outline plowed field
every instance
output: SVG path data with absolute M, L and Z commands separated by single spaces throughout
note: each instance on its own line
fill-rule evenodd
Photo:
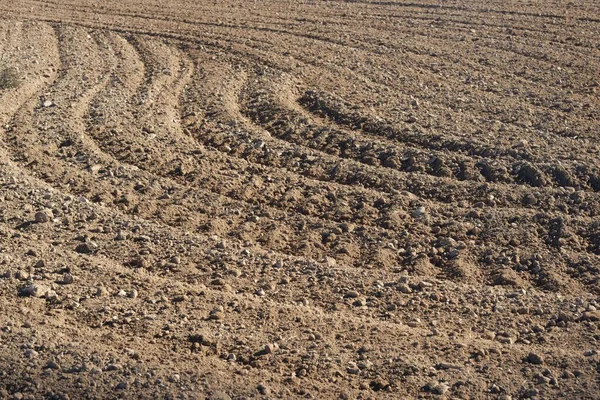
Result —
M 14 78 L 0 87 L 0 399 L 156 398 L 177 399 L 368 399 L 431 398 L 494 399 L 545 398 L 600 398 L 600 4 L 596 1 L 382 1 L 0 0 L 0 69 Z

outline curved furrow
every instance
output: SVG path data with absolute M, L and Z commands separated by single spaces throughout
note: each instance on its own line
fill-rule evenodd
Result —
M 510 179 L 514 182 L 523 182 L 537 187 L 534 174 L 543 182 L 553 182 L 557 185 L 598 191 L 600 187 L 594 162 L 560 158 L 553 163 L 547 154 L 543 157 L 537 154 L 538 149 L 530 149 L 526 143 L 511 148 L 493 147 L 477 140 L 468 141 L 463 139 L 457 140 L 447 136 L 436 136 L 416 130 L 398 130 L 390 123 L 374 117 L 362 114 L 356 107 L 330 94 L 306 91 L 300 96 L 299 103 L 318 118 L 325 117 L 329 122 L 379 140 L 384 139 L 416 146 L 429 151 L 428 156 L 429 163 L 434 160 L 434 169 L 448 168 L 443 161 L 443 156 L 435 153 L 443 150 L 450 151 L 454 154 L 465 155 L 463 160 L 454 158 L 453 164 L 475 165 L 487 180 L 494 181 Z M 489 163 L 483 159 L 497 160 L 493 168 L 503 168 L 506 172 L 504 177 L 489 174 Z M 529 164 L 538 171 L 530 176 L 522 167 Z M 459 174 L 468 180 L 473 178 L 464 177 L 465 172 L 455 165 L 452 169 L 455 174 Z M 287 103 L 293 105 L 292 99 L 287 99 Z M 374 155 L 383 162 L 382 156 Z M 383 151 L 386 155 L 390 151 Z
M 126 164 L 117 163 L 108 155 L 99 151 L 81 129 L 83 121 L 73 121 L 74 116 L 81 115 L 95 95 L 96 99 L 90 107 L 93 111 L 90 118 L 100 125 L 99 119 L 110 121 L 110 115 L 102 113 L 103 107 L 96 101 L 123 101 L 106 94 L 113 93 L 126 94 L 128 100 L 153 102 L 165 87 L 172 83 L 171 79 L 166 81 L 156 80 L 158 87 L 147 90 L 151 95 L 144 99 L 140 91 L 143 82 L 152 82 L 152 79 L 143 79 L 143 64 L 128 66 L 116 63 L 113 71 L 108 73 L 121 90 L 117 91 L 103 79 L 101 71 L 86 63 L 103 58 L 108 66 L 112 63 L 110 53 L 96 53 L 94 40 L 81 30 L 74 32 L 67 28 L 61 35 L 61 56 L 63 64 L 59 79 L 46 94 L 53 105 L 27 110 L 15 117 L 15 126 L 20 127 L 12 131 L 8 139 L 14 158 L 43 179 L 59 189 L 89 197 L 95 202 L 111 203 L 111 196 L 115 197 L 113 203 L 124 208 L 127 212 L 146 217 L 155 215 L 161 203 L 148 196 L 148 192 L 154 192 L 156 178 Z M 190 189 L 180 188 L 167 180 L 159 184 L 171 194 L 159 200 L 168 199 L 181 194 L 183 206 L 166 207 L 164 221 L 176 225 L 181 225 L 181 217 L 198 208 L 198 204 L 213 204 L 213 212 L 205 210 L 206 218 L 231 214 L 231 209 L 239 209 L 240 203 L 226 204 L 232 201 L 217 197 L 196 196 Z M 131 62 L 135 57 L 130 46 L 122 39 L 112 36 L 112 43 L 121 59 Z M 280 247 L 286 236 L 277 236 L 273 243 L 266 243 L 267 248 Z M 68 89 L 79 79 L 79 87 L 88 88 L 80 93 L 73 93 Z M 90 57 L 81 61 L 76 56 L 83 48 Z M 312 251 L 316 258 L 323 258 L 322 250 L 316 249 Z M 214 231 L 225 235 L 228 229 L 224 230 L 217 224 Z M 140 188 L 140 182 L 149 182 L 149 188 Z M 56 130 L 54 135 L 46 134 L 49 129 Z M 20 129 L 28 129 L 28 134 L 23 135 Z M 188 78 L 184 78 L 177 86 L 182 86 Z M 131 182 L 137 182 L 136 186 L 131 189 Z M 160 99 L 158 106 L 166 105 Z M 171 210 L 176 215 L 168 215 Z
M 215 232 L 222 236 L 237 236 L 244 240 L 254 239 L 270 248 L 300 253 L 321 259 L 326 254 L 334 255 L 336 251 L 327 249 L 322 244 L 321 233 L 306 231 L 306 225 L 324 225 L 323 229 L 340 230 L 334 224 L 303 217 L 290 217 L 284 212 L 270 206 L 258 204 L 255 200 L 227 190 L 238 178 L 235 170 L 210 174 L 215 167 L 203 160 L 202 150 L 197 148 L 188 136 L 181 137 L 177 129 L 169 130 L 161 114 L 175 99 L 155 103 L 153 97 L 130 93 L 125 96 L 135 100 L 140 107 L 131 104 L 127 112 L 133 109 L 137 119 L 121 114 L 91 126 L 94 138 L 105 151 L 115 155 L 120 160 L 136 166 L 156 176 L 162 176 L 180 184 L 165 186 L 169 194 L 161 199 L 179 199 L 179 205 L 163 209 L 153 209 L 163 220 L 174 219 L 170 223 L 182 223 Z M 141 138 L 145 135 L 146 139 L 159 142 L 164 150 L 151 153 L 142 150 L 144 145 Z M 257 237 L 250 236 L 255 226 L 267 225 L 271 228 L 263 230 L 268 234 Z M 93 107 L 96 115 L 91 118 L 99 122 L 104 118 L 102 111 L 106 106 L 98 104 Z M 147 65 L 152 62 L 159 65 L 149 71 L 151 75 L 157 70 L 163 70 L 155 56 L 151 61 L 147 56 L 142 56 Z M 113 118 L 117 121 L 128 120 L 127 128 L 116 128 L 112 123 Z M 205 189 L 206 182 L 211 180 L 215 193 L 223 193 L 224 198 Z M 145 207 L 150 207 L 151 201 L 143 200 L 145 205 L 141 208 L 141 200 L 147 196 L 140 195 L 139 212 Z M 150 78 L 145 82 L 162 87 L 164 82 Z M 358 265 L 370 262 L 367 256 L 354 262 Z M 98 99 L 109 104 L 112 100 L 105 94 Z M 113 92 L 121 96 L 127 91 L 115 88 Z M 143 89 L 149 93 L 159 93 L 160 89 Z M 255 216 L 265 215 L 270 215 L 270 219 L 261 219 Z M 188 181 L 200 183 L 188 188 Z M 168 115 L 173 113 L 166 111 L 167 120 L 173 120 Z M 364 243 L 366 250 L 373 246 Z M 346 235 L 357 236 L 348 231 Z M 155 186 L 160 183 L 156 182 L 148 186 Z M 118 134 L 118 139 L 112 137 Z M 226 216 L 225 220 L 218 221 Z

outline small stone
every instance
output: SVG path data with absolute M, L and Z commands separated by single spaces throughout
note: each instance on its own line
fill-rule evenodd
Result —
M 128 294 L 128 297 L 132 299 L 134 299 L 138 297 L 138 291 L 136 289 L 132 289 Z
M 216 309 L 214 309 L 210 311 L 208 318 L 210 320 L 223 320 L 224 317 L 223 314 L 222 310 Z
M 340 225 L 340 229 L 345 233 L 350 233 L 354 231 L 355 227 L 355 225 L 351 223 L 343 223 L 341 224 Z
M 47 108 L 51 107 L 55 104 L 50 100 L 46 100 L 42 102 L 42 107 Z
M 531 352 L 531 354 L 530 352 L 526 358 L 526 360 L 527 362 L 535 365 L 540 365 L 544 363 L 543 357 L 535 353 Z
M 361 295 L 356 291 L 348 291 L 344 296 L 344 298 L 357 298 Z
M 266 386 L 264 384 L 260 384 L 256 386 L 259 393 L 265 396 L 269 396 L 271 393 L 270 389 Z
M 28 272 L 19 270 L 14 274 L 15 278 L 21 281 L 26 281 L 30 278 L 30 274 Z
M 96 296 L 100 297 L 105 296 L 109 294 L 109 291 L 103 286 L 99 286 L 96 291 Z
M 38 284 L 32 284 L 32 285 L 21 288 L 19 292 L 21 296 L 30 297 L 35 297 L 39 298 L 47 295 L 50 290 L 51 289 L 46 286 Z
M 106 372 L 121 370 L 122 368 L 123 367 L 119 364 L 109 364 L 105 367 L 105 371 L 108 371 Z
M 39 354 L 39 353 L 33 349 L 26 349 L 24 352 L 25 356 L 29 358 L 35 358 L 40 355 Z
M 529 398 L 534 397 L 539 395 L 539 390 L 536 388 L 529 388 L 531 389 L 527 389 L 524 393 L 524 397 L 526 398 Z
M 74 282 L 74 278 L 72 274 L 68 273 L 65 273 L 62 278 L 61 283 L 66 285 L 71 284 Z
M 443 383 L 437 383 L 439 384 L 435 385 L 431 388 L 431 392 L 438 395 L 442 395 L 446 393 L 449 389 L 449 387 L 447 384 Z
M 266 344 L 264 348 L 264 352 L 267 354 L 271 354 L 274 353 L 275 349 L 275 347 L 274 345 L 269 343 L 270 344 Z
M 43 210 L 37 212 L 34 217 L 36 223 L 45 223 L 49 221 L 54 218 L 52 211 L 50 210 Z
M 347 373 L 353 375 L 357 375 L 361 373 L 360 369 L 357 364 L 353 362 L 349 362 L 348 365 L 348 367 L 346 369 Z
M 114 389 L 121 390 L 127 389 L 128 385 L 127 382 L 122 381 L 114 387 L 116 388 Z
M 84 243 L 82 243 L 78 245 L 75 249 L 76 252 L 82 254 L 88 254 L 92 253 L 98 249 L 98 245 L 95 243 L 91 241 L 87 241 Z
M 364 298 L 358 298 L 360 299 L 356 299 L 352 304 L 353 306 L 358 307 L 363 307 L 367 305 L 366 299 Z
M 60 368 L 59 364 L 58 364 L 54 361 L 50 361 L 46 364 L 45 368 L 48 369 L 59 370 Z
M 588 312 L 584 312 L 581 318 L 584 321 L 600 321 L 600 311 L 586 311 Z
M 126 240 L 127 238 L 127 233 L 125 231 L 121 230 L 119 230 L 115 238 L 115 240 L 120 241 Z
M 232 398 L 226 393 L 222 391 L 215 391 L 208 398 L 207 396 L 207 400 L 232 400 Z
M 187 295 L 178 295 L 173 298 L 173 302 L 184 302 L 190 299 L 189 298 Z
M 423 217 L 426 213 L 426 211 L 425 207 L 421 206 L 417 207 L 416 207 L 412 214 L 414 218 L 418 218 Z
M 409 285 L 405 283 L 402 283 L 398 285 L 398 290 L 402 293 L 408 294 L 413 292 Z
M 482 335 L 483 338 L 489 340 L 494 340 L 497 334 L 491 331 L 484 331 Z

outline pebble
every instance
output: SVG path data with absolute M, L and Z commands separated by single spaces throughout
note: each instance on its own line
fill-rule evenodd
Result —
M 402 293 L 408 294 L 413 292 L 409 285 L 405 283 L 402 283 L 398 285 L 398 290 Z
M 426 214 L 426 210 L 425 207 L 421 206 L 417 207 L 412 213 L 413 217 L 418 218 L 422 217 Z
M 586 311 L 588 312 L 584 312 L 581 318 L 584 321 L 600 321 L 600 311 Z
M 430 382 L 427 386 L 428 390 L 432 393 L 434 394 L 441 395 L 445 394 L 449 389 L 450 388 L 447 384 L 439 382 Z
M 272 393 L 268 387 L 261 383 L 262 384 L 257 385 L 257 389 L 261 395 L 268 396 Z
M 54 218 L 52 211 L 50 210 L 42 210 L 35 213 L 34 218 L 36 223 L 45 223 L 49 221 Z
M 24 353 L 26 357 L 30 358 L 34 358 L 38 356 L 39 354 L 38 352 L 33 349 L 26 349 Z
M 74 282 L 74 278 L 72 274 L 68 273 L 65 273 L 62 278 L 61 283 L 67 285 L 67 284 L 71 284 Z
M 92 253 L 98 249 L 98 245 L 95 243 L 91 241 L 87 241 L 84 243 L 82 243 L 78 245 L 75 249 L 76 252 L 82 254 L 88 254 Z
M 213 394 L 208 397 L 207 396 L 207 400 L 232 400 L 232 398 L 226 393 L 222 391 L 214 391 Z
M 46 364 L 45 368 L 47 369 L 51 369 L 58 370 L 60 369 L 60 365 L 58 364 L 54 361 L 50 361 Z
M 96 292 L 96 296 L 100 297 L 105 296 L 109 294 L 109 291 L 103 286 L 98 286 Z
M 531 352 L 532 353 L 529 353 L 526 359 L 527 362 L 536 365 L 540 365 L 544 363 L 543 357 L 535 353 Z
M 19 270 L 15 274 L 15 278 L 21 281 L 26 281 L 30 278 L 30 274 L 28 272 Z
M 346 369 L 347 373 L 354 375 L 356 375 L 360 374 L 360 369 L 357 364 L 353 362 L 349 362 L 348 365 L 348 367 Z
M 37 297 L 39 298 L 47 295 L 50 290 L 50 288 L 46 286 L 38 284 L 32 284 L 32 285 L 21 288 L 19 292 L 21 296 L 32 297 Z

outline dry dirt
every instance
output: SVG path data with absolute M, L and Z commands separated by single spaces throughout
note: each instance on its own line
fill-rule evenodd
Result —
M 179 399 L 251 399 L 549 398 L 600 399 L 600 96 L 600 4 L 594 0 L 378 1 L 0 0 L 0 51 L 2 65 L 18 71 L 18 87 L 0 88 L 0 399 L 160 398 Z

